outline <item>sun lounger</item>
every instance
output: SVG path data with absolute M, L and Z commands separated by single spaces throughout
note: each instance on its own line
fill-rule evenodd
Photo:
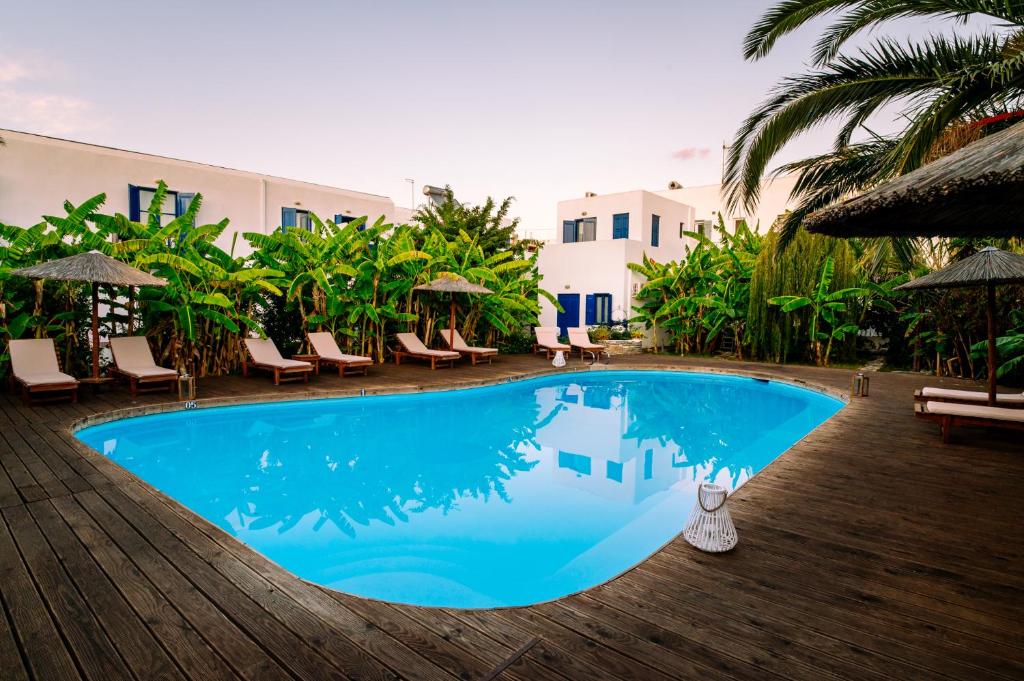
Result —
M 944 443 L 950 442 L 950 429 L 955 426 L 972 426 L 1019 430 L 1024 430 L 1024 409 L 1019 409 L 1000 407 L 991 407 L 983 405 L 928 401 L 930 402 L 915 404 L 915 413 L 917 417 L 931 420 L 939 424 Z
M 560 343 L 558 339 L 559 331 L 558 327 L 535 327 L 536 342 L 534 345 L 534 353 L 545 351 L 547 358 L 551 358 L 555 351 L 571 352 L 572 348 L 568 345 Z
M 473 366 L 479 361 L 486 359 L 488 363 L 491 363 L 493 357 L 498 355 L 498 349 L 482 347 L 470 346 L 466 343 L 457 330 L 454 331 L 454 343 L 451 343 L 452 338 L 450 329 L 441 329 L 439 332 L 445 343 L 449 345 L 450 349 L 470 358 Z
M 400 365 L 402 357 L 410 357 L 431 361 L 431 370 L 436 369 L 438 363 L 447 363 L 449 367 L 454 367 L 454 360 L 461 358 L 458 352 L 428 349 L 415 333 L 399 333 L 395 335 L 403 349 L 394 353 L 396 365 Z
M 607 359 L 608 355 L 606 346 L 594 343 L 590 340 L 588 332 L 585 327 L 573 327 L 567 329 L 571 347 L 579 350 L 581 359 L 583 359 L 585 353 L 589 353 L 595 361 L 603 354 Z
M 174 370 L 158 366 L 154 360 L 147 339 L 143 336 L 132 336 L 110 338 L 110 347 L 115 365 L 109 369 L 110 373 L 124 377 L 128 380 L 132 397 L 136 397 L 139 392 L 167 389 L 173 393 L 179 374 Z
M 915 402 L 954 402 L 972 404 L 986 404 L 988 400 L 988 393 L 984 391 L 973 391 L 927 387 L 914 392 Z M 1024 408 L 1024 393 L 996 393 L 996 406 L 1011 408 Z
M 9 344 L 13 379 L 21 385 L 23 399 L 28 403 L 70 398 L 71 402 L 76 402 L 79 383 L 75 378 L 60 371 L 55 347 L 52 338 L 11 340 Z
M 353 372 L 360 371 L 366 376 L 369 367 L 373 364 L 373 360 L 368 357 L 344 354 L 339 348 L 332 334 L 328 332 L 314 332 L 307 335 L 313 351 L 319 358 L 319 363 L 323 365 L 336 366 L 339 377 L 344 377 L 347 371 Z
M 283 358 L 273 341 L 269 339 L 260 339 L 248 338 L 243 341 L 248 354 L 248 360 L 243 363 L 243 376 L 248 376 L 248 369 L 253 368 L 269 371 L 273 374 L 274 384 L 279 385 L 282 381 L 301 380 L 308 382 L 309 376 L 313 369 L 313 365 L 308 362 Z

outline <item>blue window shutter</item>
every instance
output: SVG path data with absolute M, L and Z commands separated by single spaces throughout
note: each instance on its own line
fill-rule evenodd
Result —
M 659 247 L 660 235 L 660 216 L 652 215 L 651 245 L 655 247 Z
M 335 214 L 334 217 L 334 221 L 336 225 L 340 225 L 344 223 L 343 217 L 345 217 L 341 214 Z
M 281 228 L 296 227 L 296 208 L 283 207 L 282 209 Z
M 129 219 L 134 222 L 140 222 L 141 215 L 140 196 L 139 187 L 131 184 L 129 186 Z
M 590 325 L 597 323 L 596 319 L 597 302 L 595 294 L 587 294 L 585 302 L 585 324 Z
M 576 241 L 576 222 L 573 220 L 563 220 L 563 243 L 572 243 Z
M 628 238 L 629 234 L 629 213 L 624 214 L 613 214 L 613 239 L 621 239 Z
M 191 203 L 195 197 L 195 193 L 188 193 L 180 192 L 176 195 L 175 216 L 178 217 L 184 215 Z M 191 226 L 194 227 L 194 220 Z

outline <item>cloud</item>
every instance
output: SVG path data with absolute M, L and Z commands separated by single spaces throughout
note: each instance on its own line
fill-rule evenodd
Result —
M 0 127 L 48 134 L 65 135 L 91 129 L 94 125 L 94 120 L 90 113 L 93 105 L 86 100 L 58 94 L 27 92 L 8 87 L 0 87 Z
M 0 55 L 0 127 L 45 134 L 66 135 L 96 128 L 96 118 L 93 112 L 93 104 L 88 100 L 54 91 L 43 84 L 46 78 L 61 69 L 43 59 L 15 59 Z
M 680 160 L 684 160 L 702 159 L 707 158 L 710 154 L 710 148 L 704 147 L 686 147 L 673 152 L 673 158 Z
M 25 65 L 12 60 L 0 58 L 0 83 L 10 83 L 24 78 L 28 75 L 28 71 Z

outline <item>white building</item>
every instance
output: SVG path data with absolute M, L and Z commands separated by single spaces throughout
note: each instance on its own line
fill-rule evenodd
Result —
M 556 296 L 564 311 L 559 313 L 549 301 L 541 298 L 541 326 L 559 326 L 564 334 L 567 327 L 624 321 L 634 315 L 635 296 L 643 284 L 643 277 L 629 270 L 627 264 L 641 262 L 644 255 L 660 263 L 684 258 L 686 248 L 695 242 L 684 232 L 699 232 L 716 239 L 713 229 L 725 204 L 721 197 L 721 184 L 684 188 L 672 183 L 667 191 L 653 192 L 641 190 L 602 195 L 588 194 L 583 198 L 561 201 L 557 207 L 558 234 L 541 249 L 539 260 L 542 287 Z M 789 196 L 796 178 L 784 177 L 764 185 L 758 209 L 749 215 L 742 212 L 723 212 L 722 217 L 731 232 L 741 219 L 764 232 L 790 207 Z
M 675 182 L 670 183 L 668 190 L 656 192 L 661 196 L 686 204 L 694 208 L 694 224 L 690 231 L 703 232 L 711 239 L 718 240 L 713 228 L 717 224 L 720 212 L 724 223 L 729 231 L 733 232 L 740 221 L 745 221 L 751 229 L 757 228 L 762 233 L 767 232 L 779 216 L 794 207 L 790 197 L 797 180 L 797 175 L 788 175 L 769 180 L 762 185 L 759 203 L 755 211 L 748 211 L 741 209 L 731 211 L 725 208 L 725 202 L 722 197 L 722 185 L 716 184 L 684 187 Z
M 104 212 L 119 212 L 136 221 L 147 209 L 158 179 L 166 182 L 171 193 L 164 205 L 166 221 L 182 214 L 195 194 L 202 193 L 203 201 L 197 217 L 197 224 L 215 223 L 227 217 L 231 223 L 216 245 L 229 250 L 235 233 L 247 231 L 269 233 L 281 226 L 308 226 L 311 211 L 322 219 L 347 222 L 366 215 L 371 223 L 381 216 L 388 222 L 408 222 L 411 210 L 397 207 L 388 197 L 187 161 L 36 135 L 0 129 L 5 145 L 0 148 L 0 222 L 25 226 L 38 223 L 43 215 L 62 215 L 65 199 L 76 205 L 102 192 L 107 195 Z M 249 248 L 246 240 L 238 238 L 234 255 L 245 255 Z

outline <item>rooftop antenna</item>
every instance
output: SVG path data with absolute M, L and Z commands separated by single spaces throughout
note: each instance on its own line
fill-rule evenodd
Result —
M 728 147 L 727 143 L 723 140 L 722 147 L 722 152 L 721 175 L 720 184 L 725 184 L 725 177 L 726 155 Z

